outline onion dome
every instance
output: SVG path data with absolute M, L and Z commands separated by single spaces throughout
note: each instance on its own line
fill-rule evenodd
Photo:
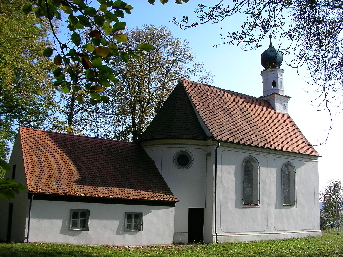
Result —
M 270 44 L 268 49 L 264 51 L 261 55 L 261 65 L 266 69 L 272 69 L 276 68 L 279 69 L 283 60 L 283 56 L 282 52 L 276 50 L 273 46 L 271 40 L 272 36 L 270 34 Z

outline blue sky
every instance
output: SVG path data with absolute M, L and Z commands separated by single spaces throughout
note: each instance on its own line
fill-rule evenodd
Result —
M 183 15 L 194 16 L 193 12 L 198 2 L 193 0 L 186 4 L 178 5 L 171 0 L 164 6 L 157 0 L 155 5 L 150 5 L 147 0 L 126 1 L 133 6 L 132 14 L 124 17 L 128 28 L 134 28 L 145 24 L 158 26 L 163 25 L 170 29 L 174 37 L 187 40 L 194 54 L 197 58 L 196 61 L 204 63 L 206 69 L 214 75 L 214 86 L 258 97 L 262 95 L 262 80 L 260 74 L 263 68 L 260 64 L 260 55 L 269 46 L 269 38 L 265 39 L 263 47 L 257 50 L 245 51 L 236 46 L 222 45 L 220 34 L 239 25 L 243 21 L 242 17 L 237 17 L 219 24 L 208 24 L 186 30 L 182 30 L 171 22 L 174 17 L 181 19 Z M 296 71 L 284 64 L 291 60 L 292 56 L 284 56 L 284 63 L 282 67 L 285 71 L 284 76 L 284 82 L 285 94 L 291 97 L 289 104 L 289 113 L 306 137 L 315 147 L 322 157 L 319 161 L 320 187 L 321 191 L 331 179 L 343 179 L 343 175 L 341 171 L 339 146 L 343 143 L 341 135 L 343 131 L 343 115 L 339 113 L 340 108 L 331 107 L 333 111 L 333 127 L 325 144 L 321 145 L 326 139 L 330 125 L 330 116 L 326 110 L 317 111 L 320 101 L 314 101 L 319 94 L 315 92 L 317 88 L 306 83 L 306 71 L 299 76 Z M 272 40 L 275 47 L 282 39 L 278 38 Z M 216 0 L 209 0 L 205 3 L 216 3 Z M 212 47 L 218 43 L 219 47 Z

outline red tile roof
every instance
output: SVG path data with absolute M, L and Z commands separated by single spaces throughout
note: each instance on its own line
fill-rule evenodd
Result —
M 159 112 L 148 127 L 144 132 L 140 139 L 142 140 L 157 139 L 187 139 L 206 140 L 207 137 L 203 129 L 200 124 L 195 111 L 192 105 L 191 101 L 189 101 L 188 95 L 183 87 L 176 87 L 165 102 Z
M 304 136 L 288 114 L 276 112 L 272 107 L 267 100 L 246 95 L 182 79 L 174 91 L 180 91 L 184 90 L 188 95 L 182 99 L 178 99 L 179 102 L 188 101 L 193 105 L 195 110 L 204 124 L 210 132 L 213 140 L 257 147 L 318 156 L 317 152 Z M 168 112 L 161 107 L 161 111 L 157 115 L 151 124 L 151 128 L 146 129 L 148 133 L 143 133 L 143 139 L 147 140 L 162 138 L 153 135 L 160 135 L 167 132 L 161 130 L 162 126 L 156 122 L 161 114 L 161 117 Z M 189 119 L 183 115 L 183 111 L 178 109 L 177 104 L 167 99 L 166 105 L 168 102 L 169 116 L 178 115 L 178 123 L 187 126 Z M 182 138 L 184 132 L 174 126 L 173 129 L 174 138 Z M 168 134 L 163 136 L 167 138 Z
M 141 147 L 137 144 L 103 139 L 56 133 L 21 127 L 20 130 L 20 136 L 28 190 L 33 193 L 52 194 L 72 196 L 80 196 L 143 200 L 177 201 L 156 167 L 153 161 Z

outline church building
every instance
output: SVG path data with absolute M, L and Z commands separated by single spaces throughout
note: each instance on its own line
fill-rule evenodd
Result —
M 0 201 L 0 240 L 22 242 L 52 242 L 82 244 L 139 245 L 203 242 L 216 243 L 321 236 L 319 225 L 319 198 L 318 153 L 305 137 L 287 112 L 289 97 L 284 94 L 282 62 L 282 54 L 271 45 L 261 56 L 263 89 L 263 95 L 259 98 L 183 79 L 179 82 L 138 142 L 133 143 L 57 133 L 26 128 L 20 128 L 10 161 L 11 170 L 6 174 L 28 187 L 12 201 Z

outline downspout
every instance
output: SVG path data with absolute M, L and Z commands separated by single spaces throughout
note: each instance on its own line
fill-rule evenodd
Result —
M 26 242 L 29 243 L 30 226 L 31 214 L 32 203 L 34 195 L 35 194 L 31 194 L 29 206 L 28 219 L 27 231 Z
M 217 141 L 217 145 L 215 149 L 215 166 L 214 183 L 214 217 L 215 235 L 215 243 L 218 244 L 217 224 L 217 181 L 218 163 L 218 148 L 220 147 L 220 143 L 221 142 Z

